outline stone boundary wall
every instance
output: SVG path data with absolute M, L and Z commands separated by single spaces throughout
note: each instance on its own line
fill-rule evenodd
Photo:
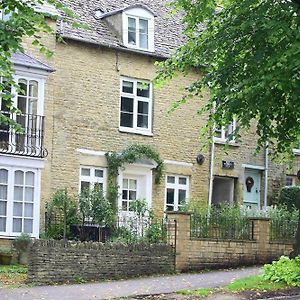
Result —
M 251 265 L 268 263 L 278 258 L 282 255 L 288 255 L 292 250 L 292 244 L 287 244 L 270 242 L 270 223 L 268 219 L 255 218 L 248 220 L 253 223 L 253 240 L 246 241 L 228 240 L 204 239 L 197 239 L 191 238 L 191 214 L 187 213 L 168 213 L 169 224 L 176 224 L 176 226 L 168 226 L 168 239 L 169 243 L 174 245 L 176 250 L 176 261 L 175 263 L 177 271 L 184 271 L 197 270 L 209 268 L 231 267 L 245 265 Z
M 133 245 L 71 242 L 36 240 L 31 247 L 30 254 L 28 272 L 28 282 L 38 284 L 48 284 L 69 282 L 116 279 L 125 278 L 143 275 L 164 274 L 169 274 L 174 272 L 175 266 L 174 249 L 169 245 L 157 245 L 141 244 Z

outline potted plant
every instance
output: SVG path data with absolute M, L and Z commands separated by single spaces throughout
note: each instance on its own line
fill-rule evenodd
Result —
M 0 264 L 6 265 L 10 265 L 11 263 L 11 262 L 13 255 L 13 251 L 11 247 L 10 248 L 6 247 L 0 247 Z
M 20 236 L 16 237 L 13 243 L 14 248 L 17 250 L 18 254 L 18 259 L 20 264 L 26 265 L 28 264 L 29 248 L 29 247 L 31 243 L 31 238 L 29 234 L 23 233 Z

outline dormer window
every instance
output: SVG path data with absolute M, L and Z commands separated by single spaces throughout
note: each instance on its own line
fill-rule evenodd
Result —
M 126 47 L 133 48 L 146 51 L 154 52 L 154 15 L 147 10 L 140 8 L 133 8 L 126 10 L 123 14 L 123 42 Z
M 148 49 L 149 45 L 148 38 L 149 40 L 148 29 L 148 20 L 135 17 L 128 17 L 128 44 L 131 46 L 135 46 L 139 48 L 146 49 Z

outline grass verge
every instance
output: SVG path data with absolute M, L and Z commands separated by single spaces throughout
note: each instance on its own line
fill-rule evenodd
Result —
M 0 288 L 13 288 L 25 286 L 25 282 L 27 278 L 27 267 L 19 265 L 0 265 Z
M 206 288 L 194 290 L 182 290 L 177 292 L 178 294 L 194 296 L 201 297 L 206 297 L 213 293 L 222 292 L 237 293 L 247 291 L 261 291 L 259 292 L 275 291 L 289 288 L 287 284 L 280 282 L 272 282 L 268 280 L 265 280 L 259 275 L 256 276 L 250 276 L 245 278 L 239 279 L 234 280 L 233 282 L 226 286 L 222 288 L 217 288 L 213 289 Z

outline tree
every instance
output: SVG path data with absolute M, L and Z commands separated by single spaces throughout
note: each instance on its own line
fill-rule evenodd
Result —
M 206 134 L 212 126 L 227 126 L 235 117 L 238 121 L 238 126 L 232 137 L 240 138 L 240 129 L 248 129 L 254 119 L 257 125 L 256 130 L 258 137 L 258 151 L 268 142 L 271 149 L 282 158 L 291 158 L 292 149 L 299 145 L 300 135 L 300 65 L 299 61 L 300 47 L 300 0 L 242 0 L 238 1 L 232 0 L 174 0 L 172 4 L 174 9 L 183 11 L 183 22 L 185 29 L 186 42 L 174 52 L 170 58 L 158 65 L 158 71 L 156 82 L 160 84 L 166 80 L 172 79 L 179 72 L 186 74 L 191 70 L 195 68 L 203 70 L 203 76 L 189 86 L 186 96 L 179 102 L 174 104 L 174 109 L 182 103 L 188 101 L 191 97 L 200 96 L 203 88 L 210 88 L 210 98 L 206 106 L 201 108 L 201 111 L 214 111 L 210 116 L 205 130 Z
M 12 102 L 11 86 L 16 86 L 16 87 L 20 93 L 21 91 L 12 78 L 14 73 L 11 57 L 12 53 L 24 52 L 22 42 L 25 37 L 32 37 L 32 44 L 39 48 L 39 51 L 48 56 L 53 54 L 41 41 L 41 34 L 57 35 L 54 29 L 49 26 L 46 19 L 49 18 L 56 20 L 57 16 L 43 13 L 36 7 L 47 4 L 53 6 L 60 11 L 60 18 L 68 22 L 72 22 L 73 26 L 81 27 L 84 26 L 76 22 L 76 17 L 71 10 L 58 1 L 54 0 L 0 0 L 0 11 L 2 14 L 2 18 L 0 18 L 0 78 L 2 79 L 0 82 L 0 93 L 2 101 L 5 103 L 5 109 L 14 112 L 19 113 L 17 109 L 13 107 Z M 18 131 L 22 130 L 21 126 L 16 123 L 5 114 L 0 113 L 0 124 L 6 124 L 10 125 Z

